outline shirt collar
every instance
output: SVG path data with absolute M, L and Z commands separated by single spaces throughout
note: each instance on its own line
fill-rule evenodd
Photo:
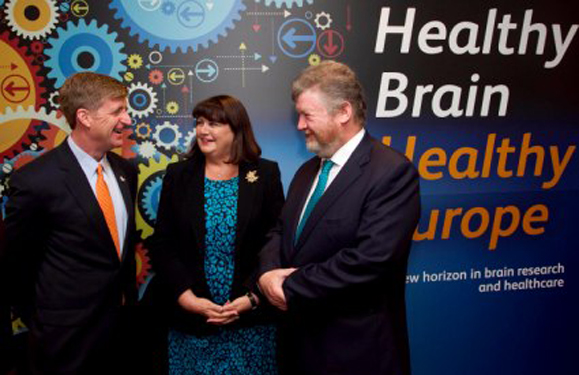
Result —
M 340 148 L 334 154 L 330 159 L 335 165 L 339 167 L 343 167 L 349 159 L 352 154 L 358 146 L 362 140 L 365 134 L 365 130 L 363 127 L 359 132 Z
M 91 156 L 87 153 L 75 143 L 70 135 L 67 139 L 68 144 L 71 150 L 87 176 L 91 176 L 96 173 L 96 170 L 99 163 Z M 107 159 L 106 154 L 100 161 L 100 163 L 103 167 L 104 172 L 106 173 L 110 170 L 110 166 Z

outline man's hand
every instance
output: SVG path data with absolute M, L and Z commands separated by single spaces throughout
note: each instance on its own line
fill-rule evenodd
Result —
M 271 304 L 283 311 L 287 311 L 287 304 L 282 285 L 287 277 L 297 270 L 296 268 L 286 268 L 284 269 L 275 269 L 267 272 L 260 277 L 258 283 L 261 291 L 267 298 Z

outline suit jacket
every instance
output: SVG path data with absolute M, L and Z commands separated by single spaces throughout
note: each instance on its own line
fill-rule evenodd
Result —
M 4 374 L 13 367 L 14 363 L 13 344 L 13 338 L 10 305 L 8 301 L 8 296 L 7 292 L 10 284 L 10 280 L 6 278 L 7 269 L 0 267 L 0 374 Z M 4 222 L 0 216 L 0 254 L 4 252 L 5 241 Z
M 216 330 L 215 326 L 208 325 L 203 317 L 186 312 L 177 305 L 177 300 L 182 293 L 190 288 L 197 297 L 212 299 L 204 272 L 205 236 L 204 184 L 205 170 L 205 158 L 200 153 L 187 160 L 172 164 L 168 167 L 164 180 L 154 233 L 148 245 L 158 280 L 153 292 L 156 303 L 168 308 L 170 314 L 169 323 L 172 327 L 188 333 L 201 334 L 209 334 Z M 253 163 L 239 163 L 239 182 L 235 252 L 235 265 L 231 296 L 231 300 L 244 295 L 255 285 L 259 251 L 264 245 L 268 231 L 274 226 L 284 202 L 280 173 L 277 163 L 262 158 Z M 240 320 L 228 327 L 253 324 L 265 318 L 263 312 L 259 309 L 242 315 Z M 249 173 L 258 177 L 253 183 L 247 177 Z
M 7 248 L 2 260 L 9 266 L 14 287 L 13 302 L 30 330 L 33 371 L 52 374 L 69 373 L 83 374 L 98 362 L 103 362 L 97 353 L 105 353 L 112 343 L 112 338 L 115 334 L 123 298 L 128 306 L 136 302 L 136 263 L 134 253 L 134 201 L 137 185 L 136 169 L 127 161 L 110 151 L 107 156 L 120 188 L 128 214 L 128 223 L 122 260 L 118 256 L 104 217 L 83 170 L 66 142 L 20 169 L 11 178 L 6 213 Z
M 418 222 L 420 209 L 418 176 L 414 166 L 402 155 L 366 135 L 314 208 L 297 242 L 295 236 L 299 218 L 320 165 L 320 158 L 314 157 L 299 168 L 290 186 L 287 199 L 278 224 L 272 232 L 270 239 L 260 254 L 260 275 L 272 269 L 292 267 L 299 268 L 282 284 L 288 306 L 280 331 L 281 366 L 284 374 L 349 374 L 354 375 L 409 374 L 409 355 L 405 308 L 405 278 L 412 234 Z

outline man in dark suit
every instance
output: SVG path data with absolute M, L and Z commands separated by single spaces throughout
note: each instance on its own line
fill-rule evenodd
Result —
M 317 155 L 299 168 L 289 188 L 287 200 L 277 225 L 260 255 L 259 288 L 272 304 L 285 312 L 280 329 L 280 360 L 282 373 L 303 375 L 326 374 L 375 375 L 387 374 L 406 375 L 410 373 L 408 340 L 405 307 L 405 279 L 412 234 L 418 222 L 420 209 L 418 175 L 414 167 L 404 156 L 373 139 L 364 129 L 366 107 L 360 83 L 351 69 L 337 62 L 327 61 L 305 70 L 293 83 L 292 94 L 299 117 L 297 128 L 305 134 L 307 148 Z
M 136 169 L 127 161 L 109 151 L 123 144 L 123 131 L 132 123 L 127 111 L 127 89 L 119 82 L 107 76 L 86 72 L 69 77 L 60 90 L 60 105 L 73 131 L 61 145 L 20 169 L 11 178 L 6 213 L 7 247 L 0 261 L 10 270 L 10 278 L 14 286 L 13 303 L 29 329 L 30 365 L 33 374 L 108 374 L 121 372 L 122 361 L 131 350 L 122 337 L 122 319 L 128 306 L 136 302 L 136 265 L 133 247 L 134 235 L 134 202 L 137 184 Z
M 12 371 L 15 361 L 14 362 L 13 343 L 13 337 L 10 306 L 8 302 L 7 293 L 10 284 L 10 280 L 6 279 L 6 270 L 0 267 L 0 374 L 8 374 L 11 369 Z M 4 222 L 0 216 L 0 254 L 3 252 L 5 241 Z

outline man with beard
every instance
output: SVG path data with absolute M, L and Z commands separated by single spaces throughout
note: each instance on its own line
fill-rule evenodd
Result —
M 353 71 L 342 63 L 326 61 L 302 72 L 293 83 L 292 94 L 299 118 L 297 128 L 304 133 L 307 149 L 317 155 L 299 168 L 289 188 L 287 200 L 277 225 L 260 255 L 259 288 L 272 304 L 283 311 L 279 342 L 281 372 L 285 374 L 318 375 L 326 374 L 373 375 L 406 375 L 410 373 L 408 341 L 405 306 L 405 277 L 412 235 L 419 218 L 420 208 L 418 175 L 412 164 L 401 154 L 373 139 L 365 129 L 366 107 L 361 85 Z

